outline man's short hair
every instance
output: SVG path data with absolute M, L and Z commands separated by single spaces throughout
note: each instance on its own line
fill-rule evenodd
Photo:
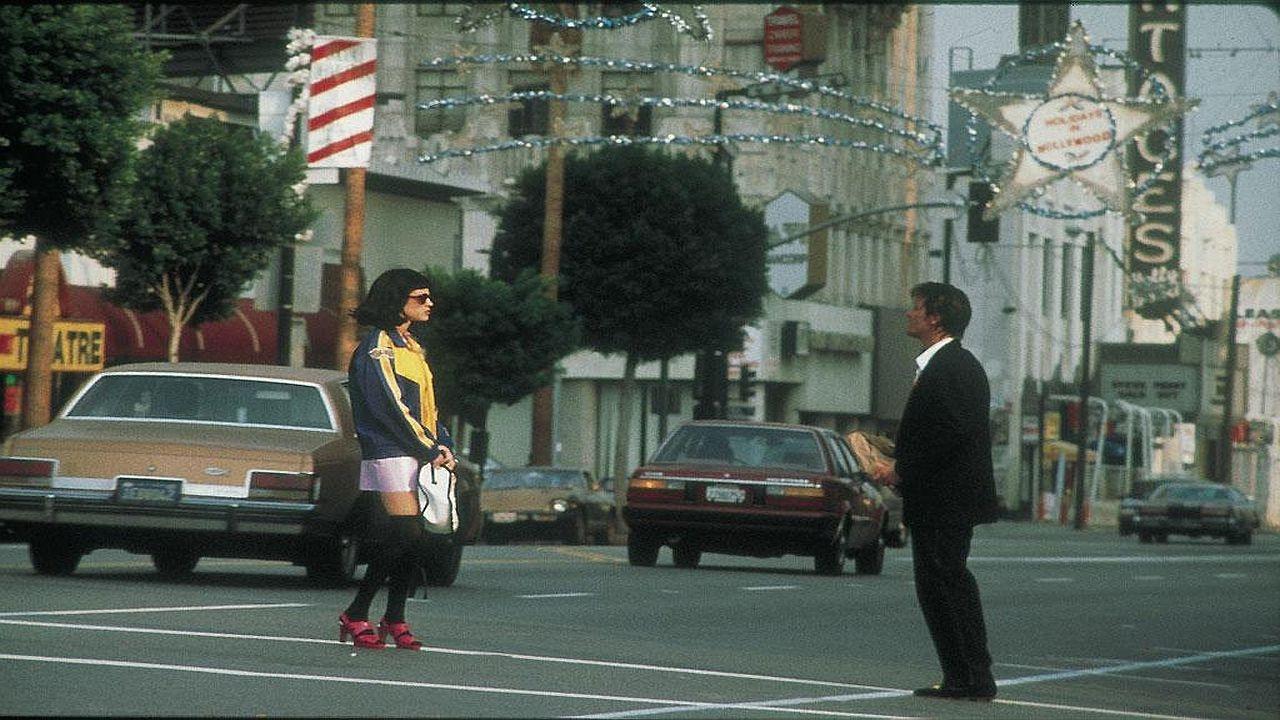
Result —
M 910 297 L 921 299 L 926 314 L 938 316 L 942 328 L 950 335 L 958 339 L 962 338 L 972 316 L 971 306 L 967 295 L 960 289 L 949 284 L 936 282 L 926 282 L 915 285 L 910 292 Z

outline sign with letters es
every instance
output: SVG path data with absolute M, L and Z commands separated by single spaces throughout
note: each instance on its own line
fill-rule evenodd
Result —
M 1131 227 L 1128 245 L 1129 270 L 1138 280 L 1178 274 L 1179 268 L 1181 216 L 1182 133 L 1183 123 L 1179 118 L 1167 129 L 1157 129 L 1137 139 L 1130 149 L 1129 166 L 1133 183 L 1141 183 L 1151 176 L 1159 160 L 1167 155 L 1167 160 L 1158 176 L 1134 201 L 1133 210 L 1144 215 L 1143 221 Z M 1158 81 L 1169 98 L 1181 97 L 1185 87 L 1186 7 L 1183 3 L 1163 2 L 1134 2 L 1130 7 L 1130 29 L 1129 54 L 1147 73 L 1146 79 L 1141 87 L 1131 88 L 1131 94 L 1146 98 L 1153 97 L 1154 81 Z M 1158 311 L 1144 312 L 1140 300 L 1135 309 L 1144 316 L 1161 316 Z
M 55 342 L 52 370 L 56 372 L 94 372 L 103 369 L 105 356 L 105 327 L 103 323 L 89 322 L 57 321 L 54 326 Z M 29 319 L 22 317 L 0 317 L 0 371 L 22 371 L 26 369 L 28 352 Z

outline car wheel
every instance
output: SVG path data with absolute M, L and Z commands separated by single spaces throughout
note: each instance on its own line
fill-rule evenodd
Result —
M 36 572 L 41 575 L 64 576 L 74 573 L 83 554 L 82 549 L 64 538 L 54 536 L 50 537 L 34 537 L 30 539 L 29 552 L 32 565 Z
M 1239 533 L 1228 535 L 1226 538 L 1228 544 L 1237 545 L 1247 545 L 1252 543 L 1252 530 L 1246 530 Z
M 682 540 L 672 546 L 673 559 L 675 567 L 692 569 L 697 567 L 700 562 L 702 551 L 698 546 L 690 542 Z
M 167 549 L 156 551 L 151 554 L 152 563 L 161 577 L 168 579 L 180 579 L 190 575 L 200 560 L 200 556 L 196 553 L 179 549 Z
M 329 547 L 308 561 L 306 565 L 307 578 L 322 586 L 337 587 L 349 584 L 354 578 L 358 564 L 360 552 L 360 541 L 345 532 L 330 543 Z
M 859 549 L 854 553 L 855 567 L 855 573 L 862 575 L 879 575 L 883 569 L 885 546 L 878 536 L 873 542 L 865 547 Z
M 450 543 L 447 548 L 443 548 L 426 562 L 422 566 L 424 584 L 431 587 L 448 587 L 454 584 L 459 571 L 463 549 L 463 545 Z
M 661 545 L 657 540 L 633 530 L 628 534 L 628 560 L 630 564 L 635 566 L 652 567 L 656 564 Z
M 815 572 L 822 575 L 839 575 L 843 574 L 849 552 L 849 529 L 847 526 L 838 536 L 834 544 L 824 545 L 818 549 L 814 556 L 814 562 Z M 875 542 L 880 544 L 878 536 Z
M 892 548 L 901 548 L 906 547 L 909 539 L 909 529 L 904 522 L 899 521 L 895 529 L 885 535 L 885 545 Z
M 574 512 L 565 530 L 564 543 L 572 545 L 585 545 L 587 541 L 587 534 L 585 518 L 581 512 Z
M 1139 542 L 1142 543 L 1148 544 L 1153 542 L 1153 536 L 1151 532 L 1140 531 L 1138 534 Z

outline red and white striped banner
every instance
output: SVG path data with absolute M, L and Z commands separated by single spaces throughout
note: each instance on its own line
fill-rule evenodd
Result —
M 371 156 L 376 82 L 376 39 L 326 36 L 317 36 L 311 51 L 307 145 L 307 159 L 309 167 L 367 167 Z

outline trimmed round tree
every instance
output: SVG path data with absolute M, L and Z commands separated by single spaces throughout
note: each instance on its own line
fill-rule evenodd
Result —
M 760 211 L 744 207 L 727 169 L 700 157 L 635 146 L 611 146 L 590 154 L 574 154 L 566 159 L 559 297 L 570 304 L 582 322 L 584 345 L 603 354 L 624 353 L 626 358 L 620 401 L 618 445 L 613 468 L 621 503 L 625 492 L 632 398 L 637 364 L 702 350 L 740 350 L 744 325 L 760 315 L 767 286 L 765 265 L 767 230 Z M 520 174 L 513 197 L 502 209 L 492 257 L 492 274 L 508 281 L 524 269 L 538 267 L 541 254 L 545 173 L 536 167 Z
M 156 130 L 151 143 L 140 155 L 133 197 L 119 223 L 119 231 L 97 253 L 104 264 L 117 270 L 116 286 L 108 295 L 113 302 L 140 311 L 163 309 L 171 325 L 168 360 L 177 362 L 182 327 L 230 316 L 237 297 L 269 261 L 275 249 L 292 242 L 317 216 L 307 199 L 293 189 L 304 179 L 304 163 L 299 150 L 287 150 L 268 135 L 212 119 L 188 116 Z

